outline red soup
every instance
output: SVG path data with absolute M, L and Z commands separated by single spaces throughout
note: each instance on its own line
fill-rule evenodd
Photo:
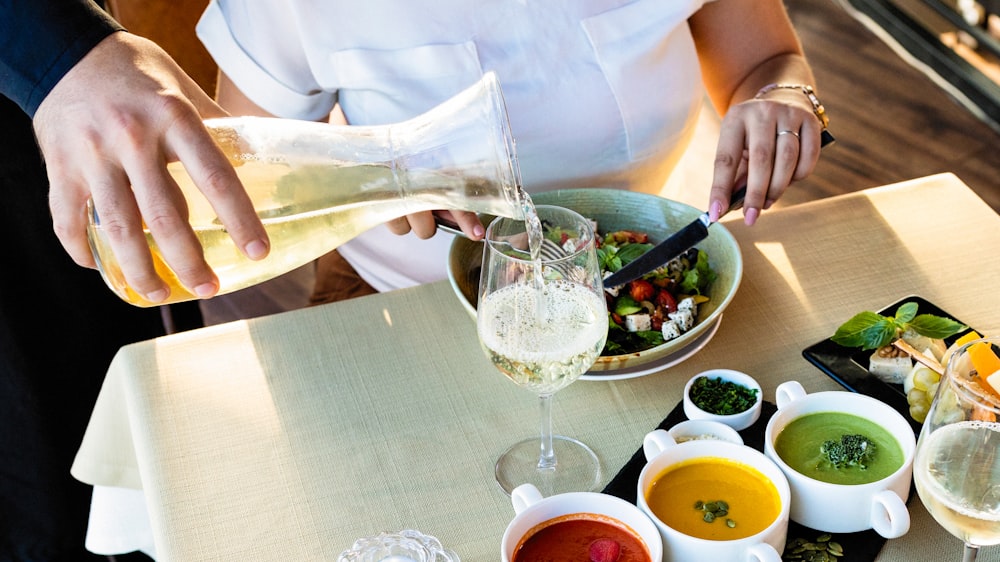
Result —
M 554 518 L 537 525 L 528 532 L 515 549 L 512 562 L 575 562 L 606 559 L 618 562 L 652 562 L 648 551 L 636 533 L 623 523 L 611 517 L 587 513 L 577 513 Z M 617 558 L 613 557 L 613 551 L 617 553 Z

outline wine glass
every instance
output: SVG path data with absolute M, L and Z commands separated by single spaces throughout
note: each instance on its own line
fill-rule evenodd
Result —
M 508 494 L 519 485 L 531 482 L 546 496 L 569 491 L 591 491 L 600 481 L 600 464 L 595 454 L 588 446 L 573 438 L 553 434 L 551 426 L 551 403 L 553 394 L 576 380 L 591 367 L 603 349 L 607 335 L 608 321 L 601 274 L 595 247 L 595 235 L 590 221 L 573 211 L 556 206 L 538 205 L 536 218 L 528 211 L 528 221 L 499 217 L 487 227 L 477 310 L 477 326 L 481 346 L 494 365 L 514 383 L 538 395 L 541 414 L 541 435 L 514 444 L 497 461 L 495 471 L 497 481 Z M 546 251 L 541 251 L 543 230 L 551 237 Z M 551 251 L 553 238 L 556 242 L 556 251 Z
M 957 349 L 947 360 L 947 366 L 919 436 L 914 463 L 914 480 L 918 494 L 930 514 L 949 532 L 964 542 L 963 562 L 975 561 L 980 546 L 1000 544 L 1000 395 L 986 379 L 1000 367 L 996 353 L 1000 338 L 985 338 L 970 342 Z

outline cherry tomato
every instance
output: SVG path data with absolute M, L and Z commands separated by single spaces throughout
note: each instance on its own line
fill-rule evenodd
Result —
M 663 307 L 669 312 L 675 312 L 677 309 L 677 300 L 669 291 L 663 290 L 656 295 L 656 298 L 654 304 L 658 307 Z
M 647 301 L 653 298 L 655 291 L 653 285 L 648 281 L 641 279 L 631 281 L 630 288 L 630 296 L 637 302 Z

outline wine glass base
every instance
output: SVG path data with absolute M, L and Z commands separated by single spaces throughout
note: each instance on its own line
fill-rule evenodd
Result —
M 498 460 L 495 467 L 496 481 L 509 496 L 517 486 L 527 483 L 533 484 L 544 497 L 565 492 L 595 491 L 600 482 L 601 476 L 600 463 L 594 451 L 580 441 L 566 436 L 554 435 L 552 438 L 554 451 L 557 462 L 554 468 L 539 469 L 539 462 L 541 443 L 539 437 L 526 439 L 511 446 Z

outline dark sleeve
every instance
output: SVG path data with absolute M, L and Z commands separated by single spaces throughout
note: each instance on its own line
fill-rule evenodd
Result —
M 91 0 L 0 0 L 0 92 L 15 102 L 32 118 L 40 103 L 62 77 L 99 42 L 111 33 L 123 28 Z

